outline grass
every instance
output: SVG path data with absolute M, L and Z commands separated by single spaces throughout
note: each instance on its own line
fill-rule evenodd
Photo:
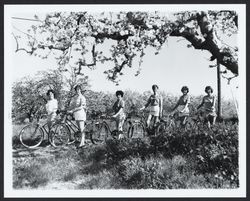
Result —
M 23 149 L 15 145 L 19 130 L 23 126 L 19 125 L 13 125 L 13 145 L 18 150 L 13 156 L 13 189 L 40 189 L 49 188 L 53 183 L 56 184 L 60 183 L 59 189 L 180 189 L 221 188 L 238 188 L 237 176 L 238 177 L 237 171 L 231 172 L 226 172 L 230 177 L 226 177 L 221 174 L 224 170 L 217 169 L 209 172 L 207 166 L 214 165 L 214 161 L 222 161 L 222 165 L 231 169 L 236 169 L 233 165 L 235 161 L 224 160 L 220 159 L 221 151 L 214 148 L 213 140 L 210 142 L 208 137 L 201 132 L 199 141 L 190 142 L 197 138 L 191 136 L 179 137 L 178 140 L 181 140 L 182 145 L 175 142 L 163 144 L 156 154 L 155 150 L 149 140 L 131 140 L 122 142 L 111 141 L 103 145 L 89 146 L 85 149 L 78 150 L 72 145 L 65 147 L 58 148 L 48 147 L 42 147 L 33 150 Z M 217 131 L 222 137 L 221 141 L 214 142 L 221 147 L 227 146 L 228 151 L 231 153 L 230 147 L 237 147 L 237 143 L 229 144 L 231 137 L 227 142 L 225 139 L 230 137 L 229 134 L 235 137 L 231 139 L 237 139 L 237 133 L 231 128 L 227 128 L 227 134 L 221 127 L 217 127 Z M 199 156 L 195 151 L 191 154 L 185 152 L 175 151 L 174 146 L 177 145 L 188 150 L 184 145 L 188 141 L 187 145 L 194 146 L 195 142 L 199 142 Z M 233 157 L 237 156 L 237 150 L 234 150 L 233 155 L 229 155 L 231 160 L 235 160 Z M 236 179 L 231 179 L 233 172 Z M 167 154 L 170 149 L 172 150 L 171 155 Z M 202 143 L 210 143 L 205 146 Z M 206 155 L 208 158 L 203 159 Z

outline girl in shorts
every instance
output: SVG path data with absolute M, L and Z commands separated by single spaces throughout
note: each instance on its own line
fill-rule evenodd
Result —
M 45 106 L 47 114 L 48 114 L 47 121 L 49 129 L 50 130 L 52 125 L 55 120 L 57 114 L 56 114 L 58 107 L 58 102 L 55 98 L 55 92 L 51 89 L 47 91 L 48 100 Z
M 79 130 L 81 134 L 81 141 L 79 147 L 81 147 L 85 146 L 85 136 L 84 129 L 86 118 L 86 100 L 84 96 L 82 95 L 81 91 L 81 87 L 82 86 L 78 85 L 74 87 L 76 94 L 73 98 L 72 103 L 71 101 L 70 111 L 68 112 L 72 112 L 75 120 L 77 124 Z
M 146 125 L 148 128 L 152 119 L 153 121 L 153 127 L 158 121 L 159 123 L 159 118 L 161 118 L 162 114 L 162 102 L 163 102 L 162 98 L 158 93 L 158 89 L 160 88 L 156 85 L 153 85 L 152 87 L 153 93 L 149 98 L 145 106 L 140 109 L 140 110 L 144 110 L 144 109 L 149 107 L 149 115 L 147 119 Z
M 182 126 L 185 126 L 187 117 L 189 116 L 189 110 L 188 106 L 190 103 L 190 96 L 188 95 L 189 89 L 187 86 L 183 86 L 181 89 L 181 91 L 183 94 L 179 99 L 177 103 L 173 109 L 172 113 L 174 113 L 176 111 L 177 114 Z
M 205 122 L 206 124 L 207 122 L 209 129 L 211 125 L 214 125 L 216 118 L 216 112 L 215 107 L 216 99 L 214 95 L 212 95 L 213 91 L 212 87 L 210 86 L 206 86 L 205 91 L 207 94 L 207 95 L 203 97 L 202 102 L 197 108 L 198 111 L 203 105 L 204 108 Z

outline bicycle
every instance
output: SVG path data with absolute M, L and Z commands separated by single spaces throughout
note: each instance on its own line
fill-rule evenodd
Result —
M 79 130 L 78 126 L 74 120 L 73 116 L 72 114 L 67 112 L 68 111 L 60 111 L 60 112 L 62 116 L 61 120 L 56 122 L 52 127 L 52 134 L 51 141 L 55 147 L 60 146 L 67 145 L 75 143 L 79 143 L 81 139 L 81 133 Z M 85 138 L 90 140 L 94 145 L 95 143 L 92 137 L 94 129 L 93 129 L 96 124 L 95 125 L 95 120 L 91 120 L 90 122 L 86 121 L 85 120 L 85 129 L 84 130 L 85 134 Z M 92 130 L 87 130 L 86 128 L 90 125 L 92 126 Z
M 113 122 L 113 118 L 107 115 L 101 115 L 100 114 L 99 119 L 96 123 L 97 127 L 98 127 L 96 132 L 93 132 L 92 139 L 94 144 L 106 142 L 106 141 L 109 137 L 110 136 L 115 139 L 116 139 L 121 132 L 120 132 L 113 128 L 117 127 L 113 125 L 109 125 Z M 131 129 L 131 123 L 129 119 L 130 118 L 126 118 L 123 125 L 123 131 L 122 133 L 125 134 L 124 138 L 129 138 L 129 133 Z
M 147 118 L 145 112 L 140 112 L 134 116 L 138 117 L 140 118 L 132 121 L 131 136 L 129 137 L 134 138 L 146 138 L 144 137 L 149 136 L 156 135 L 157 129 L 161 121 L 154 123 L 151 121 L 149 126 L 147 128 Z
M 19 133 L 19 139 L 22 145 L 26 147 L 27 148 L 35 148 L 39 146 L 42 142 L 44 140 L 45 134 L 46 133 L 48 137 L 49 142 L 53 147 L 53 142 L 52 142 L 50 130 L 47 122 L 44 124 L 42 125 L 39 121 L 37 122 L 31 123 L 23 127 Z M 48 115 L 41 115 L 40 119 L 42 119 Z

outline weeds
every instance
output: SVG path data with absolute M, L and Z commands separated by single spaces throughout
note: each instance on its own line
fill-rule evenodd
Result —
M 40 188 L 52 182 L 77 182 L 76 188 L 81 189 L 185 189 L 190 188 L 194 189 L 201 188 L 239 188 L 238 169 L 238 127 L 233 125 L 218 124 L 211 130 L 200 128 L 195 132 L 191 130 L 179 132 L 179 130 L 163 133 L 161 136 L 142 139 L 130 139 L 121 141 L 113 139 L 109 139 L 106 144 L 87 147 L 78 151 L 73 147 L 55 149 L 53 148 L 48 149 L 42 148 L 35 151 L 28 150 L 27 156 L 23 155 L 13 158 L 13 186 L 15 189 L 30 188 Z M 37 151 L 41 155 L 36 155 Z

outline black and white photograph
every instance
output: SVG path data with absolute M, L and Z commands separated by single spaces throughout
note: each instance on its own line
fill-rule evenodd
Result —
M 246 4 L 158 4 L 66 5 L 17 5 L 4 5 L 4 197 L 11 197 L 246 197 Z

